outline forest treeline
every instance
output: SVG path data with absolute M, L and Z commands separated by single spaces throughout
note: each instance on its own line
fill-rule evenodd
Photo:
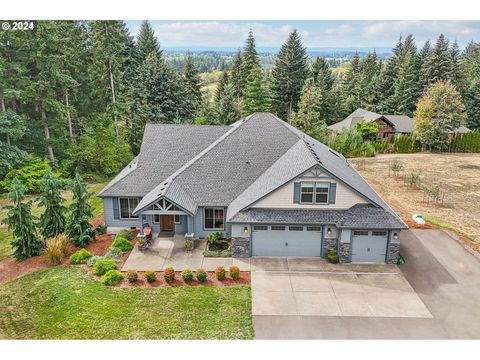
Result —
M 20 164 L 35 169 L 53 168 L 69 177 L 77 172 L 110 176 L 116 173 L 139 152 L 144 127 L 147 122 L 214 124 L 229 124 L 256 111 L 270 111 L 319 139 L 326 133 L 326 126 L 342 119 L 358 107 L 377 112 L 413 116 L 422 97 L 434 85 L 443 84 L 445 90 L 429 91 L 436 100 L 423 101 L 423 127 L 432 133 L 430 125 L 434 113 L 431 107 L 443 94 L 454 92 L 459 95 L 452 100 L 466 125 L 472 128 L 480 128 L 480 48 L 478 43 L 470 43 L 463 50 L 440 34 L 434 43 L 427 42 L 419 49 L 411 35 L 399 39 L 393 50 L 393 56 L 387 60 L 378 58 L 374 51 L 363 57 L 353 56 L 344 75 L 335 75 L 327 59 L 321 58 L 309 59 L 298 32 L 294 30 L 281 47 L 272 67 L 264 68 L 257 52 L 254 34 L 251 30 L 242 48 L 227 64 L 220 56 L 212 63 L 195 55 L 167 59 L 149 23 L 144 21 L 136 40 L 132 37 L 123 21 L 37 21 L 32 31 L 0 31 L 0 176 L 4 187 L 19 173 L 11 174 Z M 206 69 L 218 66 L 223 71 L 213 96 L 204 93 L 200 75 L 203 60 Z

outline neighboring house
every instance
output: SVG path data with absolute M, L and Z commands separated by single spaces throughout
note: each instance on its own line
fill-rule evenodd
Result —
M 229 126 L 213 126 L 148 124 L 145 129 L 140 154 L 105 187 L 100 194 L 104 202 L 105 222 L 110 232 L 127 227 L 141 228 L 146 222 L 153 226 L 154 232 L 168 232 L 178 234 L 193 233 L 195 238 L 203 238 L 219 230 L 232 238 L 232 256 L 324 256 L 332 249 L 338 252 L 342 262 L 395 262 L 398 256 L 401 230 L 408 228 L 399 217 L 352 167 L 343 156 L 269 113 L 255 113 Z
M 364 109 L 358 108 L 345 119 L 337 123 L 328 126 L 329 129 L 336 132 L 340 132 L 347 128 L 353 128 L 358 122 L 362 120 L 366 122 L 374 121 L 378 124 L 379 133 L 378 137 L 382 138 L 394 136 L 399 136 L 403 134 L 411 134 L 414 129 L 413 119 L 404 115 L 394 115 L 378 114 Z M 463 126 L 450 133 L 465 133 L 471 131 L 464 126 Z

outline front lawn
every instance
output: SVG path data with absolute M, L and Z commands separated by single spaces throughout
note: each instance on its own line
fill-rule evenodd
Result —
M 30 339 L 253 339 L 253 329 L 251 317 L 251 292 L 249 286 L 215 287 L 130 288 L 110 288 L 96 281 L 84 269 L 71 266 L 58 266 L 38 271 L 0 286 L 0 338 Z

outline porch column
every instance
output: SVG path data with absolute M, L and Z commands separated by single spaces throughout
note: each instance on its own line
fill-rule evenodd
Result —
M 189 215 L 185 216 L 187 217 L 187 233 L 192 233 L 193 231 L 193 216 Z

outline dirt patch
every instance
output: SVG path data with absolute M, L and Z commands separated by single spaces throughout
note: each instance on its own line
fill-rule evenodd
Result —
M 477 248 L 480 242 L 480 154 L 455 154 L 417 153 L 415 154 L 383 154 L 376 157 L 366 159 L 365 166 L 358 169 L 361 174 L 388 203 L 396 211 L 400 212 L 403 220 L 410 226 L 414 228 L 430 228 L 435 226 L 431 224 L 420 226 L 411 219 L 412 214 L 419 213 L 438 220 L 466 235 L 464 239 Z M 439 206 L 425 203 L 423 190 L 419 188 L 412 188 L 404 184 L 404 176 L 413 171 L 419 171 L 421 179 L 421 186 L 431 186 L 437 183 L 445 195 L 443 205 Z M 389 171 L 389 166 L 394 159 L 400 161 L 404 167 L 403 175 L 393 176 Z
M 139 281 L 131 283 L 125 278 L 117 287 L 168 287 L 191 286 L 219 286 L 221 287 L 226 286 L 249 285 L 251 280 L 250 276 L 250 272 L 240 272 L 240 277 L 237 281 L 227 277 L 225 280 L 221 281 L 217 279 L 214 271 L 210 272 L 207 272 L 207 280 L 205 283 L 201 283 L 195 280 L 187 283 L 182 280 L 181 272 L 175 272 L 175 280 L 168 284 L 163 277 L 163 272 L 156 272 L 157 278 L 156 282 L 149 283 L 145 281 L 143 276 L 144 272 L 138 272 Z M 100 277 L 95 277 L 99 280 L 100 280 Z

